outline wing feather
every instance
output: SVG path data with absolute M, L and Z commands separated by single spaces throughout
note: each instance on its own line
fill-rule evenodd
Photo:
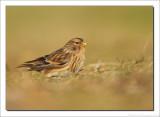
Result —
M 62 48 L 52 53 L 48 56 L 46 58 L 46 62 L 48 62 L 52 64 L 58 65 L 62 65 L 66 64 L 70 62 L 72 56 L 71 53 L 66 53 L 66 51 Z
M 23 64 L 17 67 L 26 67 L 30 68 L 27 70 L 32 71 L 40 71 L 44 69 L 57 69 L 62 68 L 69 64 L 70 61 L 72 56 L 71 53 L 66 53 L 66 51 L 62 48 L 48 55 L 43 56 L 35 59 L 35 60 L 28 61 Z

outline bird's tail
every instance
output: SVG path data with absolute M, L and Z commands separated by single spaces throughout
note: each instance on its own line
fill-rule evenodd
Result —
M 41 70 L 42 70 L 47 66 L 40 64 L 36 64 L 38 65 L 33 64 L 29 64 L 25 63 L 27 64 L 22 64 L 16 67 L 18 68 L 22 68 L 22 70 L 32 71 L 36 71 L 41 72 Z
M 24 70 L 30 70 L 33 66 L 33 64 L 22 64 L 16 67 L 17 68 L 22 68 Z

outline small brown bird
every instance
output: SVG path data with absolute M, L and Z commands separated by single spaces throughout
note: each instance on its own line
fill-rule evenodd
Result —
M 65 46 L 52 53 L 38 58 L 34 60 L 28 61 L 23 64 L 17 67 L 24 68 L 25 70 L 32 71 L 37 71 L 43 74 L 44 76 L 49 77 L 54 77 L 69 76 L 69 75 L 78 73 L 79 69 L 80 70 L 84 63 L 85 59 L 85 46 L 87 45 L 83 40 L 82 38 L 73 38 L 65 44 Z

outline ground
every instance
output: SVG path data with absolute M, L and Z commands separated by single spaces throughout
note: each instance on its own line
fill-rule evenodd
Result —
M 55 77 L 51 78 L 47 78 L 43 77 L 40 73 L 36 72 L 27 72 L 17 71 L 13 73 L 11 71 L 7 73 L 7 109 L 10 110 L 72 110 L 153 110 L 153 62 L 148 59 L 142 58 L 138 60 L 122 60 L 118 59 L 117 62 L 108 63 L 104 63 L 100 62 L 93 64 L 85 65 L 82 71 L 80 71 L 77 75 L 73 75 L 68 77 L 63 77 L 59 78 Z

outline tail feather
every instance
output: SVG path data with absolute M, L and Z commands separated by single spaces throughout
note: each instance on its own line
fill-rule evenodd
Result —
M 19 66 L 16 67 L 19 68 L 23 68 L 23 70 L 32 71 L 36 71 L 40 72 L 42 70 L 47 66 L 39 64 L 38 65 L 28 64 L 22 64 Z
M 19 68 L 23 68 L 24 70 L 33 71 L 39 71 L 39 72 L 44 69 L 44 68 L 50 64 L 49 62 L 45 61 L 46 59 L 44 58 L 48 56 L 49 55 L 45 55 L 44 57 L 40 57 L 34 60 L 28 61 L 23 64 L 22 64 L 16 67 Z
M 17 67 L 17 68 L 24 67 L 33 67 L 33 64 L 22 64 L 18 66 Z

